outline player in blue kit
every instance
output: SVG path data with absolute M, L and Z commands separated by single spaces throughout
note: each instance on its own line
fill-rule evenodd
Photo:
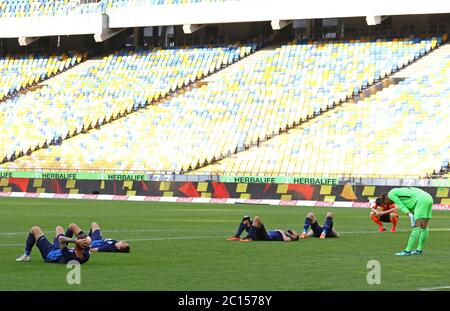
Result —
M 251 217 L 246 215 L 246 216 L 243 217 L 240 224 L 239 223 L 238 229 L 235 235 L 231 237 L 227 238 L 227 240 L 232 241 L 239 241 L 241 235 L 245 230 L 248 234 L 253 223 Z
M 121 240 L 116 240 L 104 238 L 103 239 L 99 225 L 95 221 L 91 225 L 91 229 L 88 235 L 92 238 L 91 251 L 94 252 L 113 252 L 130 253 L 130 248 L 129 244 L 125 241 Z
M 334 237 L 340 237 L 337 231 L 333 229 L 333 214 L 330 212 L 327 213 L 325 221 L 324 226 L 320 226 L 314 213 L 311 212 L 307 214 L 304 224 L 303 232 L 300 237 L 302 239 L 309 237 L 318 237 L 322 239 Z M 309 231 L 310 226 L 312 230 Z
M 121 240 L 107 239 L 102 237 L 102 234 L 99 226 L 95 221 L 91 225 L 91 229 L 89 233 L 89 238 L 90 236 L 92 240 L 91 245 L 91 252 L 115 252 L 128 253 L 130 252 L 130 248 L 129 244 L 125 241 Z M 70 238 L 73 234 L 69 227 L 67 230 L 65 235 Z
M 285 231 L 281 230 L 272 230 L 267 232 L 265 228 L 261 218 L 259 216 L 255 216 L 251 224 L 248 228 L 247 232 L 248 232 L 247 236 L 240 240 L 241 242 L 262 241 L 284 241 L 288 242 L 291 241 L 295 241 L 299 239 L 299 234 L 292 230 Z M 247 215 L 243 220 L 246 220 Z M 241 225 L 239 229 L 241 231 Z
M 90 257 L 90 251 L 89 253 L 91 238 L 85 235 L 83 231 L 75 224 L 71 224 L 71 228 L 76 235 L 76 238 L 65 237 L 63 227 L 57 226 L 55 230 L 56 235 L 52 244 L 45 236 L 41 228 L 37 226 L 32 227 L 27 237 L 24 254 L 20 257 L 16 259 L 16 261 L 25 262 L 31 261 L 31 252 L 34 245 L 36 245 L 40 251 L 42 257 L 45 262 L 52 263 L 60 263 L 64 264 L 73 260 L 77 261 L 82 264 L 88 261 Z M 69 248 L 66 246 L 70 243 L 75 243 L 75 248 Z
M 299 233 L 293 230 L 289 230 L 285 231 L 279 229 L 277 230 L 272 230 L 268 232 L 268 234 L 270 241 L 282 241 L 286 242 L 295 241 L 299 240 Z

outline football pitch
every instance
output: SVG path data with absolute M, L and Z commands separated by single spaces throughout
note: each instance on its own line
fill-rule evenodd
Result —
M 447 266 L 450 255 L 450 212 L 434 211 L 430 226 L 431 231 L 422 256 L 397 257 L 393 254 L 405 248 L 411 224 L 405 215 L 400 215 L 398 233 L 377 232 L 377 226 L 370 220 L 367 209 L 278 206 L 175 203 L 63 200 L 0 198 L 0 290 L 226 290 L 394 290 L 443 289 L 450 286 L 450 271 Z M 37 247 L 33 249 L 31 262 L 14 262 L 23 252 L 27 231 L 34 225 L 38 225 L 45 231 L 48 238 L 53 238 L 55 225 L 67 226 L 71 222 L 78 223 L 86 232 L 92 221 L 99 222 L 105 237 L 129 240 L 131 247 L 131 254 L 94 253 L 86 264 L 81 266 L 81 284 L 69 285 L 65 279 L 70 270 L 64 265 L 50 264 L 43 262 Z M 321 240 L 314 238 L 287 243 L 279 242 L 260 242 L 244 243 L 224 240 L 234 234 L 242 215 L 261 216 L 267 229 L 290 229 L 301 230 L 307 211 L 314 211 L 322 225 L 327 210 L 334 212 L 334 228 L 341 233 L 341 238 Z M 366 278 L 371 269 L 367 265 L 371 259 L 380 262 L 381 284 L 369 285 Z

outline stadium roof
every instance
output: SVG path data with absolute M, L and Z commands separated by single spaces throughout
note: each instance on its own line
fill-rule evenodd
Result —
M 159 5 L 143 7 L 131 7 L 109 8 L 101 13 L 58 15 L 54 16 L 16 17 L 0 18 L 0 38 L 20 38 L 23 43 L 31 42 L 33 37 L 65 35 L 94 34 L 96 41 L 102 41 L 114 35 L 123 28 L 171 25 L 183 25 L 186 32 L 198 29 L 197 25 L 224 23 L 271 21 L 274 29 L 282 28 L 294 20 L 324 18 L 355 17 L 365 17 L 369 25 L 380 23 L 384 16 L 401 15 L 428 14 L 450 13 L 450 1 L 436 0 L 423 1 L 419 0 L 382 0 L 372 1 L 350 0 L 319 0 L 309 1 L 287 0 L 237 0 L 221 2 L 168 5 Z

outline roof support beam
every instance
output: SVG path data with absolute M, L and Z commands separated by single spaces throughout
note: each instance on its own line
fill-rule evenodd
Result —
M 380 24 L 383 20 L 387 18 L 387 16 L 383 16 L 376 15 L 372 16 L 366 16 L 366 19 L 367 25 L 371 26 Z
M 18 40 L 20 46 L 27 46 L 38 39 L 40 38 L 38 37 L 19 37 Z
M 190 34 L 195 32 L 199 30 L 204 27 L 205 27 L 205 25 L 199 24 L 200 25 L 194 24 L 186 24 L 184 25 L 183 26 L 183 32 L 186 34 Z
M 271 23 L 272 29 L 275 30 L 279 30 L 286 27 L 287 26 L 292 23 L 292 21 L 286 20 L 272 20 Z
M 104 28 L 101 33 L 98 33 L 94 34 L 94 38 L 96 42 L 102 42 L 118 34 L 127 28 L 115 29 Z

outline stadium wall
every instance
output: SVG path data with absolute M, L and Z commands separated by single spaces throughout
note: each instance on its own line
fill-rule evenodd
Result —
M 54 194 L 58 196 L 77 195 L 90 195 L 94 194 L 127 197 L 142 197 L 198 199 L 237 199 L 247 201 L 273 200 L 286 202 L 309 201 L 329 202 L 323 204 L 334 204 L 331 202 L 367 202 L 397 186 L 360 185 L 349 183 L 336 185 L 332 184 L 299 184 L 255 183 L 242 183 L 210 181 L 197 182 L 156 181 L 134 180 L 99 180 L 65 179 L 17 178 L 0 178 L 0 191 L 4 196 L 9 193 L 46 194 Z M 435 205 L 450 206 L 450 187 L 448 186 L 419 187 L 433 195 Z
M 246 0 L 244 1 L 232 1 L 173 5 L 129 6 L 117 8 L 109 8 L 102 12 L 97 13 L 28 17 L 16 17 L 0 18 L 0 38 L 39 37 L 65 35 L 95 34 L 99 38 L 108 33 L 110 29 L 117 29 L 135 27 L 217 24 L 260 22 L 274 22 L 275 26 L 281 21 L 288 22 L 298 20 L 362 17 L 371 20 L 375 17 L 396 16 L 410 16 L 430 14 L 445 14 L 450 13 L 450 1 L 434 0 L 423 1 L 419 0 L 401 1 L 382 0 L 365 2 L 362 6 L 360 0 L 335 1 L 331 0 L 317 0 L 305 5 L 303 1 L 291 0 Z
M 331 0 L 316 0 L 305 5 L 305 2 L 296 0 L 246 0 L 244 1 L 232 1 L 161 6 L 135 7 L 129 6 L 121 8 L 109 8 L 105 11 L 109 17 L 109 27 L 114 28 L 193 24 L 228 23 L 266 21 L 289 20 L 326 18 L 356 17 L 423 14 L 437 14 L 450 12 L 450 5 L 449 1 L 435 0 L 424 1 L 418 0 L 411 0 L 406 3 L 402 1 L 381 0 L 375 1 L 366 1 L 362 6 L 360 0 L 335 1 Z
M 66 35 L 97 34 L 101 34 L 107 27 L 107 16 L 103 14 L 80 14 L 76 15 L 46 16 L 14 18 L 0 18 L 0 38 L 34 37 Z

